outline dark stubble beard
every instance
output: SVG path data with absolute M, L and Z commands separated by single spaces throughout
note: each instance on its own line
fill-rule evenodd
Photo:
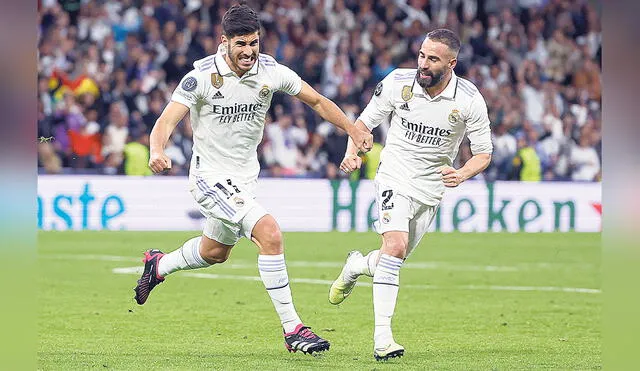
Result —
M 229 60 L 234 64 L 237 69 L 242 70 L 244 70 L 240 67 L 239 60 L 242 53 L 239 54 L 234 58 L 231 53 L 231 47 L 230 43 L 227 42 L 227 53 L 229 57 Z M 254 57 L 254 63 L 256 62 L 257 58 L 257 57 L 256 53 L 251 52 L 250 57 Z
M 426 75 L 431 76 L 430 83 L 428 80 L 430 79 L 421 78 L 420 74 L 421 70 L 419 68 L 416 74 L 416 79 L 419 85 L 424 89 L 430 88 L 436 85 L 442 80 L 444 73 L 444 71 L 437 72 L 431 71 L 425 73 Z

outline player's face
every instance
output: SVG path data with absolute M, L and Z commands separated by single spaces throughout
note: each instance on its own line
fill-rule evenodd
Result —
M 423 43 L 419 51 L 418 60 L 418 68 L 416 78 L 419 85 L 424 89 L 433 87 L 443 80 L 443 77 L 447 76 L 455 66 L 457 60 L 454 52 L 446 45 L 437 41 L 433 41 L 427 38 Z
M 251 34 L 236 36 L 230 39 L 223 35 L 221 40 L 226 44 L 227 54 L 232 65 L 230 67 L 237 72 L 241 72 L 243 73 L 250 70 L 257 60 L 259 52 L 259 33 L 257 32 Z

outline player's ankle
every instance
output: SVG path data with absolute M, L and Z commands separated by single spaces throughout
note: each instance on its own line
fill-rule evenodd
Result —
M 350 271 L 345 274 L 344 277 L 343 277 L 347 284 L 348 283 L 352 283 L 357 281 L 357 279 L 363 274 L 356 272 Z

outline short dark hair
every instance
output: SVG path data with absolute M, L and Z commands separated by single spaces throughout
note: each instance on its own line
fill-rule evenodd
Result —
M 261 27 L 258 15 L 252 8 L 242 3 L 233 6 L 227 10 L 222 19 L 222 27 L 223 33 L 226 37 L 231 38 L 240 35 L 245 35 L 259 32 Z
M 428 39 L 442 43 L 446 45 L 457 55 L 461 47 L 461 43 L 459 37 L 452 31 L 448 29 L 436 29 L 431 31 L 427 35 Z

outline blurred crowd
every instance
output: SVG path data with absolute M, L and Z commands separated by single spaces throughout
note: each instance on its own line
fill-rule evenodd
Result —
M 418 48 L 429 30 L 445 27 L 459 33 L 463 44 L 455 72 L 476 84 L 487 101 L 494 142 L 492 165 L 480 176 L 488 180 L 552 180 L 599 181 L 601 177 L 601 47 L 600 3 L 584 0 L 266 0 L 246 3 L 258 10 L 264 30 L 260 49 L 296 71 L 304 80 L 338 104 L 354 121 L 368 102 L 376 84 L 396 67 L 416 68 Z M 149 133 L 182 76 L 192 69 L 193 61 L 216 52 L 221 34 L 220 18 L 234 1 L 198 0 L 38 0 L 38 106 L 39 172 L 148 175 Z M 336 178 L 346 175 L 337 171 L 346 147 L 346 134 L 323 120 L 301 102 L 283 94 L 275 94 L 259 152 L 263 176 Z M 192 141 L 189 119 L 185 117 L 171 137 L 165 151 L 174 165 L 168 174 L 183 175 L 188 172 Z M 373 130 L 377 144 L 365 158 L 365 166 L 358 176 L 372 179 L 389 123 Z M 471 156 L 467 140 L 462 143 L 455 166 L 460 166 Z

